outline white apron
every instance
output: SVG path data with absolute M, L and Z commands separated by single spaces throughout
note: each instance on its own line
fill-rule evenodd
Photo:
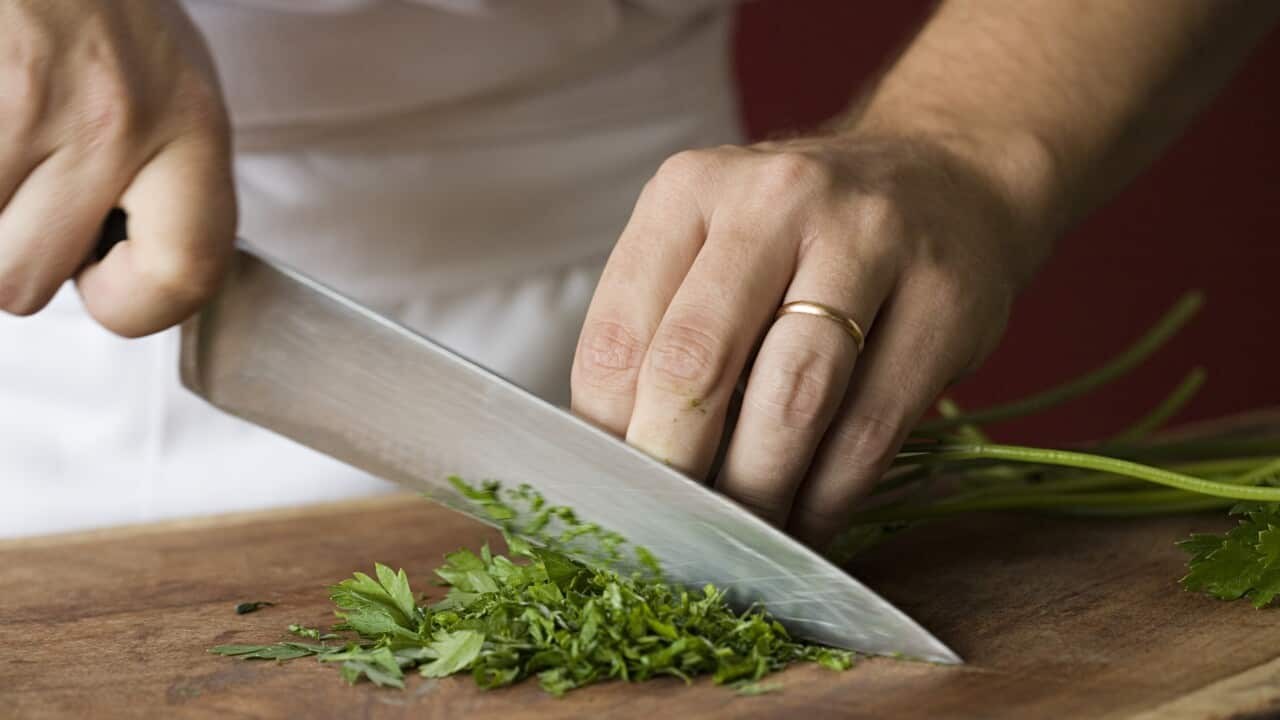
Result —
M 739 133 L 728 64 L 728 0 L 186 0 L 218 63 L 237 134 L 236 178 L 242 208 L 241 235 L 279 258 L 556 402 L 567 403 L 570 361 L 580 324 L 603 263 L 643 184 L 665 157 L 683 148 L 735 142 Z M 206 406 L 178 385 L 174 330 L 132 342 L 118 339 L 92 323 L 69 284 L 45 311 L 31 318 L 0 318 L 0 537 L 326 500 L 390 489 L 390 485 Z

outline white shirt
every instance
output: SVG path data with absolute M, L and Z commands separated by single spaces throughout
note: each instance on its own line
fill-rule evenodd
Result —
M 739 135 L 728 63 L 728 0 L 186 0 L 216 59 L 235 126 L 242 236 L 324 282 L 557 402 L 567 402 L 568 371 L 576 336 L 601 267 L 642 185 L 665 157 L 681 149 L 736 141 Z M 387 484 L 209 407 L 177 385 L 176 334 L 170 331 L 138 341 L 123 341 L 92 324 L 69 285 L 35 318 L 0 318 L 0 537 L 325 500 L 389 489 Z

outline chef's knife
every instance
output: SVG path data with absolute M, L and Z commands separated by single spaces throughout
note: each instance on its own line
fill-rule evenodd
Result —
M 695 588 L 711 583 L 724 590 L 731 605 L 741 608 L 758 601 L 798 637 L 872 654 L 893 654 L 946 663 L 960 662 L 958 656 L 898 609 L 823 558 L 729 500 L 580 419 L 400 325 L 241 244 L 220 293 L 182 328 L 180 368 L 183 384 L 215 406 L 373 474 L 430 495 L 485 522 L 492 522 L 458 493 L 446 478 L 455 474 L 476 483 L 493 478 L 512 488 L 526 482 L 553 504 L 572 506 L 579 518 L 618 533 L 653 553 L 670 579 Z

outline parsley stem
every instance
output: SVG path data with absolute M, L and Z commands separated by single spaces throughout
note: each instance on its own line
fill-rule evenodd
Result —
M 1111 438 L 1109 442 L 1120 443 L 1139 441 L 1161 427 L 1187 404 L 1198 392 L 1204 384 L 1207 377 L 1207 371 L 1202 367 L 1197 366 L 1190 371 L 1174 389 L 1155 407 L 1144 416 Z
M 1177 472 L 1199 476 L 1225 476 L 1222 481 L 1234 484 L 1259 484 L 1254 482 L 1243 482 L 1239 478 L 1231 477 L 1244 473 L 1250 473 L 1255 469 L 1280 459 L 1280 456 L 1257 456 L 1253 457 L 1227 458 L 1217 458 L 1205 460 L 1174 463 L 1169 464 L 1165 468 Z
M 1105 514 L 1130 514 L 1135 510 L 1140 514 L 1156 514 L 1162 512 L 1180 512 L 1221 507 L 1231 501 L 1178 490 L 1148 490 L 1131 492 L 1069 493 L 1047 493 L 994 496 L 942 502 L 929 505 L 874 509 L 855 514 L 852 519 L 852 524 L 907 522 L 981 511 L 1043 509 L 1100 514 L 1096 511 L 1113 511 Z
M 894 464 L 930 464 L 969 460 L 997 460 L 1086 469 L 1135 478 L 1192 492 L 1237 500 L 1280 502 L 1280 488 L 1247 486 L 1209 480 L 1125 460 L 1077 452 L 1004 445 L 940 445 L 936 450 L 917 453 L 903 453 Z
M 1032 482 L 1023 479 L 1013 482 L 995 482 L 966 491 L 963 496 L 976 496 L 980 494 L 1055 492 L 1102 489 L 1107 488 L 1131 488 L 1144 481 L 1130 476 L 1090 471 L 1065 475 Z M 1250 480 L 1254 472 L 1261 472 L 1262 479 L 1280 473 L 1280 458 L 1231 458 L 1175 464 L 1164 469 L 1184 474 L 1223 476 L 1220 481 L 1234 485 L 1259 485 L 1261 480 Z M 1023 466 L 1022 470 L 1029 474 L 1037 470 L 1031 466 Z
M 988 443 L 992 440 L 977 425 L 967 423 L 953 428 L 953 434 L 959 442 Z M 943 397 L 937 402 L 936 406 L 940 416 L 944 418 L 954 418 L 963 416 L 963 411 L 955 401 L 948 397 Z
M 1183 497 L 1162 502 L 1152 502 L 1129 505 L 1118 504 L 1111 506 L 1079 507 L 1064 506 L 1055 510 L 1060 513 L 1075 515 L 1117 517 L 1132 517 L 1181 514 L 1211 510 L 1220 510 L 1229 508 L 1236 503 L 1232 500 L 1208 496 L 1182 493 L 1182 491 L 1165 491 L 1183 495 Z
M 1032 414 L 1086 394 L 1115 380 L 1136 368 L 1173 336 L 1203 305 L 1203 293 L 1192 291 L 1183 296 L 1155 325 L 1123 352 L 1101 367 L 1056 387 L 1012 402 L 950 417 L 937 418 L 920 424 L 917 429 L 926 434 L 966 425 L 982 425 Z
M 963 491 L 926 505 L 895 503 L 878 507 L 856 514 L 853 523 L 905 522 L 979 511 L 1037 509 L 1091 516 L 1140 516 L 1191 512 L 1228 507 L 1237 500 L 1182 489 L 1136 490 L 1147 479 L 1111 472 L 1090 471 L 1032 482 L 1020 481 L 995 483 Z M 1234 486 L 1257 485 L 1280 476 L 1280 456 L 1219 459 L 1181 463 L 1165 469 L 1179 474 L 1204 473 L 1225 476 L 1222 483 Z M 910 472 L 925 473 L 931 468 L 947 473 L 938 463 L 916 465 Z
M 1170 463 L 1176 461 L 1188 461 L 1267 456 L 1272 456 L 1280 452 L 1280 439 L 1274 434 L 1255 436 L 1233 436 L 1197 437 L 1169 440 L 1158 439 L 1149 443 L 1127 444 L 1104 443 L 1087 447 L 1088 452 L 1150 463 Z
M 899 490 L 914 484 L 918 487 L 924 481 L 928 480 L 937 473 L 937 468 L 925 466 L 918 466 L 909 469 L 904 472 L 888 477 L 876 485 L 871 491 L 872 496 L 880 495 Z
M 1274 458 L 1266 462 L 1230 481 L 1234 484 L 1243 485 L 1257 485 L 1262 484 L 1270 480 L 1280 477 L 1280 458 Z

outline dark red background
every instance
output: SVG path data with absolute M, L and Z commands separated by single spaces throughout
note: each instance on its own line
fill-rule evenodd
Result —
M 1141 370 L 1096 395 L 1076 401 L 1048 415 L 996 429 L 1001 440 L 1047 442 L 1088 439 L 1119 428 L 1157 402 L 1197 363 L 1208 368 L 1209 382 L 1178 419 L 1200 418 L 1280 403 L 1280 334 L 1275 321 L 1280 301 L 1280 109 L 1280 32 L 1274 30 L 1215 103 L 1162 159 L 1105 208 L 1062 240 L 1055 256 L 1017 306 L 1004 342 L 979 373 L 958 386 L 955 395 L 966 408 L 1014 398 L 1089 370 L 1126 345 L 1189 288 L 1205 289 L 1209 302 L 1190 327 Z M 742 8 L 737 35 L 737 62 L 747 128 L 754 137 L 813 126 L 841 110 L 856 91 L 908 37 L 933 2 L 854 3 L 843 0 L 761 0 Z

